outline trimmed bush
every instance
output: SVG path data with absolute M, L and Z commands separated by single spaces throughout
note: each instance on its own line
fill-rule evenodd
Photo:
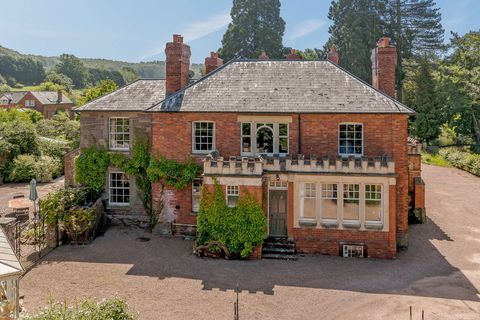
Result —
M 48 308 L 40 309 L 36 315 L 24 317 L 27 320 L 48 320 L 52 319 L 73 320 L 107 319 L 112 320 L 132 320 L 136 318 L 131 312 L 127 304 L 124 300 L 117 298 L 111 298 L 100 302 L 96 302 L 90 299 L 83 300 L 75 303 L 69 307 L 65 302 L 52 302 Z
M 464 149 L 455 148 L 451 147 L 449 148 L 444 148 L 439 151 L 439 154 L 443 157 L 453 166 L 461 169 L 471 173 L 475 175 L 480 176 L 480 154 L 472 153 Z
M 247 258 L 252 251 L 254 247 L 262 244 L 265 237 L 267 228 L 265 215 L 258 201 L 251 195 L 245 192 L 239 196 L 238 207 L 232 208 L 228 207 L 226 203 L 225 196 L 219 184 L 215 182 L 214 193 L 210 192 L 205 188 L 202 189 L 202 194 L 199 214 L 198 215 L 196 245 L 203 246 L 213 242 L 217 242 L 227 247 L 231 257 L 236 257 Z M 219 249 L 218 246 L 214 246 L 209 250 L 216 253 Z

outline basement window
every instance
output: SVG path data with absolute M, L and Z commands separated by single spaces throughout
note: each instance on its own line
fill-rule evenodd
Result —
M 342 245 L 342 256 L 345 257 L 350 257 L 363 258 L 365 257 L 365 253 L 364 246 L 362 245 Z

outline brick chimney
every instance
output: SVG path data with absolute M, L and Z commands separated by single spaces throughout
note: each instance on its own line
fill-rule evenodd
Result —
M 293 49 L 292 48 L 290 53 L 286 55 L 286 58 L 289 60 L 300 60 L 301 58 L 297 51 L 298 50 Z
M 258 59 L 261 60 L 269 60 L 269 58 L 265 51 L 263 49 Z
M 169 95 L 178 91 L 189 83 L 189 71 L 191 51 L 189 46 L 183 43 L 183 36 L 174 34 L 173 37 L 173 42 L 168 42 L 165 49 L 166 57 L 166 94 Z
M 62 90 L 58 90 L 57 93 L 57 102 L 60 103 L 62 102 L 63 95 Z
M 338 64 L 339 62 L 339 55 L 333 47 L 330 47 L 329 51 L 327 55 L 327 60 L 328 60 L 334 63 L 334 64 Z
M 223 59 L 219 58 L 218 53 L 216 52 L 211 52 L 210 55 L 210 57 L 205 58 L 205 68 L 206 74 L 208 74 L 213 71 L 219 67 L 223 65 Z
M 390 38 L 384 37 L 377 42 L 377 46 L 372 51 L 371 57 L 372 65 L 372 86 L 378 90 L 388 95 L 393 98 L 396 98 L 396 76 L 397 54 L 396 47 L 390 44 Z

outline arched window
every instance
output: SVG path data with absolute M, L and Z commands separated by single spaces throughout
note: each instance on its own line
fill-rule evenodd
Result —
M 272 127 L 268 125 L 258 124 L 257 127 L 256 139 L 257 147 L 257 153 L 268 153 L 270 154 L 274 152 L 274 136 L 273 129 Z

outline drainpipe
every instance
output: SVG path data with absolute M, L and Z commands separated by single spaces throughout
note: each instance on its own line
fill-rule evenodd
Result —
M 298 117 L 297 123 L 298 129 L 297 140 L 298 150 L 298 154 L 302 154 L 301 139 L 301 115 L 299 112 Z

